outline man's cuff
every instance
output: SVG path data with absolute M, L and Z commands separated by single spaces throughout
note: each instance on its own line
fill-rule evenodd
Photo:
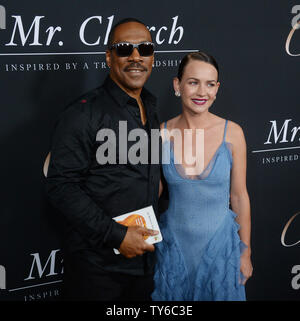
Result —
M 112 223 L 111 230 L 105 243 L 107 245 L 116 249 L 119 249 L 122 242 L 127 232 L 128 227 L 118 223 L 116 221 L 112 220 Z

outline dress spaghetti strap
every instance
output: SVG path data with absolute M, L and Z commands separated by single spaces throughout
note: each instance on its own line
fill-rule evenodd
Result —
M 225 123 L 224 134 L 223 139 L 223 143 L 225 140 L 227 129 L 228 120 L 226 118 Z

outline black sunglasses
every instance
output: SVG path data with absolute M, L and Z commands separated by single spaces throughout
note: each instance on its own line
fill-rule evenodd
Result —
M 110 50 L 115 49 L 117 56 L 122 57 L 127 57 L 131 55 L 135 47 L 138 51 L 140 55 L 145 57 L 153 55 L 154 51 L 154 43 L 150 42 L 142 42 L 137 44 L 133 44 L 128 42 L 119 42 L 121 43 L 116 43 L 112 45 L 111 44 Z

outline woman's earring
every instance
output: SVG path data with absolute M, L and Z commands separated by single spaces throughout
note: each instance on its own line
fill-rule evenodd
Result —
M 180 92 L 179 91 L 175 91 L 175 95 L 176 97 L 180 97 Z

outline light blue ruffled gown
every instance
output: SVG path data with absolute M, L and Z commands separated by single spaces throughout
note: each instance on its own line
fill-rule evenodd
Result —
M 163 241 L 156 244 L 156 251 L 157 261 L 154 278 L 155 287 L 151 297 L 155 301 L 240 301 L 245 301 L 245 287 L 241 283 L 243 276 L 240 271 L 240 256 L 246 245 L 241 242 L 238 232 L 239 226 L 235 220 L 236 214 L 229 208 L 230 178 L 232 163 L 231 144 L 225 141 L 228 120 L 225 124 L 223 141 L 205 170 L 194 180 L 185 175 L 182 166 L 174 163 L 174 153 L 172 143 L 168 140 L 163 143 L 163 173 L 168 184 L 169 196 L 169 206 L 167 211 L 162 214 L 159 223 L 163 237 Z M 164 164 L 169 156 L 170 162 Z

